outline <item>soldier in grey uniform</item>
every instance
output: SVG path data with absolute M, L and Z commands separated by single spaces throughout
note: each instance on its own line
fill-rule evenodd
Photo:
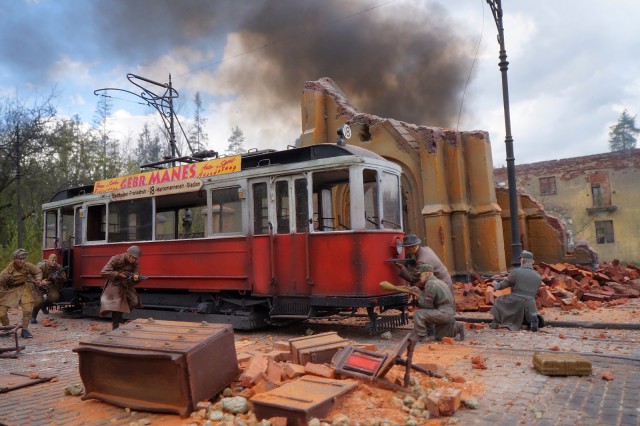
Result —
M 434 267 L 429 264 L 423 264 L 417 267 L 417 271 L 424 289 L 422 291 L 417 287 L 412 287 L 417 298 L 418 305 L 418 309 L 413 312 L 414 332 L 419 342 L 423 343 L 428 341 L 429 329 L 435 327 L 434 340 L 440 340 L 444 337 L 450 337 L 454 338 L 459 335 L 460 340 L 464 340 L 465 336 L 464 324 L 460 322 L 455 322 L 455 301 L 453 295 L 446 283 L 434 276 Z
M 523 324 L 530 324 L 531 331 L 537 331 L 538 326 L 542 326 L 542 320 L 537 310 L 535 303 L 535 298 L 542 283 L 540 275 L 533 269 L 534 258 L 533 253 L 525 250 L 521 253 L 520 258 L 521 266 L 512 270 L 506 279 L 493 284 L 494 290 L 500 290 L 508 287 L 512 288 L 511 294 L 498 297 L 495 302 L 491 310 L 494 320 L 490 325 L 491 328 L 507 327 L 512 331 L 518 331 Z
M 421 287 L 420 275 L 417 269 L 421 264 L 428 264 L 433 266 L 435 275 L 438 279 L 445 282 L 453 294 L 454 288 L 453 283 L 447 269 L 432 249 L 427 246 L 420 246 L 421 240 L 414 234 L 407 234 L 403 240 L 403 247 L 405 247 L 405 257 L 408 259 L 415 259 L 416 263 L 415 266 L 405 266 L 401 264 L 396 264 L 400 269 L 399 276 L 413 285 Z
M 12 255 L 13 260 L 0 274 L 0 322 L 4 326 L 9 326 L 8 309 L 19 306 L 22 310 L 22 325 L 21 338 L 33 338 L 32 334 L 28 330 L 29 321 L 34 304 L 34 287 L 42 285 L 42 273 L 37 267 L 26 261 L 27 251 L 21 248 L 14 251 Z
M 139 281 L 140 271 L 138 259 L 141 255 L 141 249 L 137 246 L 132 246 L 127 249 L 127 252 L 119 255 L 113 256 L 101 271 L 101 276 L 107 280 L 106 284 L 100 299 L 100 315 L 103 316 L 111 312 L 112 318 L 112 329 L 116 329 L 123 320 L 124 313 L 131 313 L 134 307 L 141 307 L 140 300 L 134 287 L 134 284 Z M 126 273 L 133 274 L 131 280 Z

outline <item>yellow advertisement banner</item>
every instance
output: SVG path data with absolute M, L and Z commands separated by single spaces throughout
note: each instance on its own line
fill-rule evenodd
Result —
M 227 157 L 195 163 L 187 164 L 170 168 L 157 170 L 103 180 L 94 182 L 94 194 L 119 191 L 118 199 L 136 198 L 153 195 L 163 195 L 169 193 L 196 191 L 202 184 L 195 188 L 192 180 L 241 171 L 241 155 Z M 170 187 L 179 183 L 184 183 L 181 191 L 152 193 L 150 188 L 142 192 L 138 191 L 146 187 L 162 188 Z M 124 196 L 129 198 L 120 198 Z

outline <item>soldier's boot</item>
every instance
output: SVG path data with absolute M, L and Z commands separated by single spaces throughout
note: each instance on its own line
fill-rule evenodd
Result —
M 123 319 L 123 313 L 121 312 L 112 312 L 112 330 L 119 328 L 119 326 Z
M 530 323 L 530 330 L 533 332 L 537 332 L 539 327 L 539 323 L 537 313 L 536 315 L 532 315 Z
M 498 329 L 499 327 L 499 323 L 495 320 L 491 322 L 489 326 L 492 329 Z
M 45 313 L 45 315 L 49 314 L 49 306 L 51 306 L 51 302 L 47 301 L 45 301 L 41 309 L 44 315 Z
M 465 324 L 462 322 L 456 322 L 454 339 L 456 336 L 459 337 L 460 342 L 465 340 Z
M 37 315 L 40 310 L 39 306 L 37 309 L 35 306 L 32 310 L 32 317 L 30 321 L 31 324 L 37 324 Z
M 24 329 L 22 329 L 21 333 L 21 337 L 25 339 L 29 339 L 34 337 L 33 336 L 28 330 Z

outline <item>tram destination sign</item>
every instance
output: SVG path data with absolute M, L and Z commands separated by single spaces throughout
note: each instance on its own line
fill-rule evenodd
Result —
M 111 193 L 111 198 L 115 200 L 122 200 L 152 196 L 168 195 L 183 192 L 190 192 L 199 190 L 202 185 L 202 178 L 241 171 L 241 156 L 237 155 L 206 161 L 182 165 L 174 167 L 96 181 L 94 185 L 94 193 Z

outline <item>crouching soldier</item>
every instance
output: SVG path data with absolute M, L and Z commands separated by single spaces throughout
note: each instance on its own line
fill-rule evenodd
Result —
M 34 292 L 35 304 L 32 313 L 31 324 L 37 324 L 37 316 L 40 310 L 45 314 L 49 314 L 49 307 L 53 306 L 60 298 L 60 290 L 62 289 L 67 278 L 64 268 L 57 262 L 58 258 L 56 254 L 50 254 L 48 258 L 38 263 L 37 266 L 41 271 L 44 278 L 43 286 L 39 287 L 35 287 L 35 294 Z
M 416 287 L 413 288 L 418 299 L 418 309 L 413 312 L 414 332 L 420 343 L 428 341 L 431 336 L 436 340 L 440 340 L 444 337 L 449 337 L 454 338 L 459 335 L 460 340 L 464 340 L 465 336 L 464 324 L 455 320 L 455 300 L 453 295 L 447 284 L 434 276 L 434 267 L 428 263 L 417 266 L 417 270 L 420 274 L 420 281 L 425 288 L 421 291 Z

